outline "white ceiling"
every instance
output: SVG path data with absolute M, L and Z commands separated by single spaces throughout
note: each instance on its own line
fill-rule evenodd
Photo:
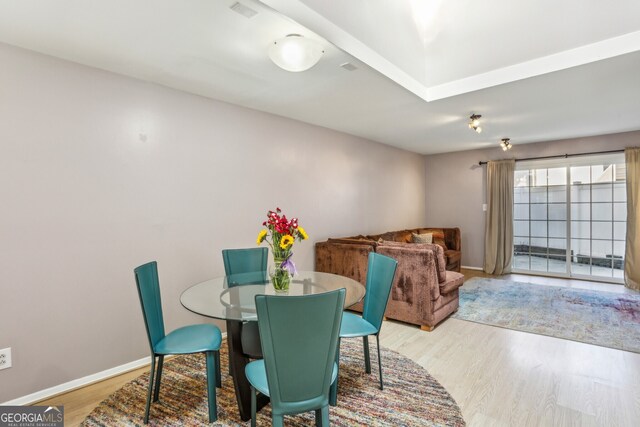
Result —
M 229 8 L 236 0 L 0 0 L 0 41 L 25 48 L 194 93 L 323 126 L 425 154 L 496 146 L 501 138 L 510 137 L 514 144 L 636 130 L 640 129 L 640 3 L 636 0 L 601 1 L 591 0 L 538 1 L 489 0 L 474 2 L 463 0 L 350 0 L 342 3 L 323 0 L 240 0 L 259 13 L 248 19 Z M 320 40 L 325 46 L 325 55 L 313 69 L 302 73 L 290 73 L 277 68 L 266 56 L 269 43 L 291 32 Z M 473 112 L 483 114 L 482 135 L 467 129 L 468 116 Z M 339 65 L 351 61 L 359 69 L 347 72 Z

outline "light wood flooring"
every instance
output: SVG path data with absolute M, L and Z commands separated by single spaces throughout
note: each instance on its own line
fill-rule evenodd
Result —
M 417 327 L 392 321 L 385 321 L 381 333 L 381 344 L 406 355 L 424 367 L 448 390 L 458 403 L 469 426 L 640 426 L 640 354 L 633 353 L 447 318 L 431 332 L 422 331 Z M 124 384 L 144 372 L 146 367 L 49 399 L 39 404 L 65 404 L 65 426 L 76 426 L 101 401 Z M 581 281 L 519 275 L 502 276 L 501 278 L 547 285 L 560 285 L 617 292 L 627 292 L 623 286 Z M 476 276 L 489 276 L 479 271 L 462 270 L 467 279 Z

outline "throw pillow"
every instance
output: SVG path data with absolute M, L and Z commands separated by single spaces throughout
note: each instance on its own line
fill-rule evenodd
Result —
M 433 235 L 432 233 L 420 234 L 412 233 L 411 238 L 412 236 L 412 242 L 415 243 L 422 243 L 431 244 L 433 241 Z
M 448 248 L 445 242 L 445 235 L 443 230 L 441 229 L 437 229 L 433 228 L 431 229 L 421 229 L 420 232 L 425 233 L 431 233 L 433 236 L 433 243 L 436 244 L 440 245 L 445 251 L 449 249 Z

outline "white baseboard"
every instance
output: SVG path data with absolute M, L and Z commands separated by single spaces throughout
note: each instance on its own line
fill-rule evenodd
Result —
M 76 389 L 90 384 L 95 383 L 150 364 L 150 356 L 134 361 L 90 375 L 61 384 L 12 400 L 5 402 L 0 405 L 29 405 L 56 395 Z
M 464 266 L 461 266 L 461 268 L 472 270 L 484 271 L 483 270 L 483 268 L 479 267 L 466 266 L 462 265 Z
M 93 374 L 52 387 L 2 403 L 0 403 L 1 406 L 29 405 L 49 398 L 70 391 L 113 377 L 133 370 L 150 364 L 151 360 L 150 355 L 143 358 Z M 226 337 L 226 332 L 222 333 L 223 338 Z

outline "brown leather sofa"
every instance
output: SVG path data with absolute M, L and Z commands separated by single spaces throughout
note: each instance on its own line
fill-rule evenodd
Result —
M 418 325 L 425 330 L 430 330 L 458 308 L 458 288 L 463 284 L 464 276 L 452 269 L 460 270 L 460 229 L 435 229 L 420 228 L 390 232 L 378 235 L 349 237 L 332 239 L 316 243 L 316 271 L 328 272 L 352 278 L 365 286 L 368 254 L 374 252 L 389 256 L 398 261 L 398 266 L 385 316 L 389 318 Z M 437 244 L 427 244 L 411 243 L 411 233 L 423 234 L 435 230 L 443 230 L 446 249 Z M 349 308 L 362 312 L 362 302 Z M 450 259 L 445 255 L 447 251 L 454 251 L 449 253 Z

